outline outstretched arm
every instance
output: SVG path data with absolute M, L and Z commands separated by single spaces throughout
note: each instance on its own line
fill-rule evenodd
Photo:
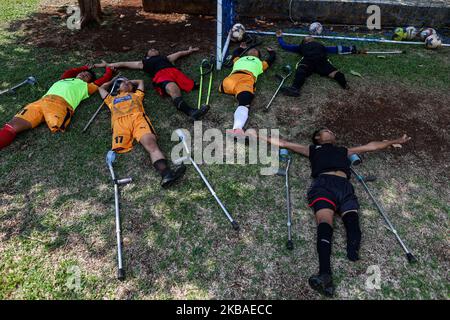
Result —
M 167 56 L 167 59 L 172 63 L 173 63 L 180 58 L 191 54 L 200 50 L 199 49 L 198 47 L 192 48 L 194 47 L 189 47 L 189 49 L 187 50 L 177 52 Z
M 67 70 L 61 75 L 61 79 L 75 78 L 79 73 L 92 69 L 95 66 L 91 65 L 87 65 L 80 67 L 76 68 L 72 68 Z
M 116 70 L 112 67 L 106 67 L 104 75 L 96 80 L 94 82 L 95 85 L 100 86 L 107 82 L 111 80 Z
M 282 37 L 282 32 L 283 31 L 279 30 L 276 32 L 276 36 L 279 44 L 284 50 L 295 53 L 300 53 L 301 49 L 301 46 L 299 45 L 294 45 L 285 43 Z
M 281 148 L 285 148 L 302 155 L 308 157 L 309 155 L 309 146 L 304 145 L 291 142 L 281 139 L 273 139 L 268 137 L 258 136 L 255 130 L 253 129 L 248 129 L 245 133 L 246 136 L 257 138 L 260 140 L 265 141 Z
M 382 141 L 374 141 L 362 146 L 354 147 L 348 149 L 348 155 L 354 154 L 357 153 L 359 154 L 367 152 L 382 150 L 387 148 L 395 144 L 403 144 L 411 140 L 411 137 L 410 137 L 405 134 L 402 137 L 394 140 Z
M 143 65 L 142 61 L 131 61 L 125 62 L 107 63 L 106 61 L 102 61 L 102 63 L 96 64 L 95 63 L 94 67 L 102 67 L 121 68 L 126 68 L 130 69 L 141 70 L 143 69 Z

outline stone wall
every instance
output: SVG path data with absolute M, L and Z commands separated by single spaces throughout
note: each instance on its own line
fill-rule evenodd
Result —
M 378 4 L 381 9 L 382 26 L 401 26 L 409 24 L 414 25 L 446 26 L 450 28 L 450 5 L 449 1 L 439 2 L 433 2 L 432 6 L 422 6 L 424 1 L 412 0 L 408 2 L 396 0 L 369 1 L 363 0 L 349 2 L 345 1 L 327 0 L 295 0 L 292 4 L 292 15 L 294 20 L 307 22 L 316 21 L 335 24 L 354 24 L 361 25 L 365 24 L 368 17 L 366 10 L 370 4 Z M 198 15 L 216 15 L 216 1 L 212 0 L 143 0 L 144 9 L 149 12 L 164 13 L 184 13 Z M 280 19 L 289 19 L 289 0 L 237 0 L 237 13 L 243 17 L 262 17 Z

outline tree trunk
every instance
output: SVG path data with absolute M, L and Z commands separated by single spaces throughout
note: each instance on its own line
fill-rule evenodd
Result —
M 101 7 L 100 0 L 78 0 L 81 12 L 81 26 L 82 28 L 92 23 L 95 23 L 100 24 L 101 22 L 101 18 L 102 12 Z

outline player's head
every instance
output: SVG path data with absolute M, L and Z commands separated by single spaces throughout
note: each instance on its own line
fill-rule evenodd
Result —
M 259 50 L 255 48 L 252 48 L 248 50 L 247 55 L 250 56 L 254 56 L 260 58 L 261 55 Z
M 122 81 L 119 87 L 119 92 L 124 93 L 130 92 L 134 92 L 134 87 L 132 82 L 128 80 L 123 80 L 125 81 Z
M 306 36 L 302 41 L 302 45 L 303 44 L 309 43 L 314 41 L 314 38 L 310 36 Z
M 82 80 L 88 83 L 92 82 L 96 80 L 96 76 L 94 72 L 95 71 L 90 70 L 86 70 L 86 71 L 81 72 L 75 77 Z
M 151 57 L 160 55 L 160 54 L 159 50 L 155 49 L 156 48 L 152 48 L 148 50 L 146 56 L 147 57 Z
M 312 135 L 312 140 L 313 144 L 318 145 L 329 143 L 333 144 L 336 143 L 336 136 L 332 131 L 327 128 L 323 127 L 314 131 Z

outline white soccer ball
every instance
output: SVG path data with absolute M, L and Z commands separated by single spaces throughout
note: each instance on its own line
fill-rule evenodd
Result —
M 410 26 L 406 28 L 406 36 L 408 40 L 412 40 L 416 37 L 418 32 L 416 28 L 414 26 Z
M 245 28 L 242 24 L 238 23 L 234 25 L 233 26 L 231 30 L 231 40 L 234 42 L 239 42 L 243 40 L 245 33 Z
M 433 34 L 426 38 L 425 43 L 426 48 L 431 49 L 435 49 L 441 46 L 442 44 L 442 42 L 440 38 L 437 34 Z
M 424 41 L 430 36 L 436 34 L 436 30 L 432 28 L 427 28 L 423 29 L 420 33 L 420 37 L 422 41 Z
M 319 35 L 321 34 L 323 30 L 323 26 L 319 22 L 315 22 L 311 24 L 309 28 L 309 31 L 311 35 Z

